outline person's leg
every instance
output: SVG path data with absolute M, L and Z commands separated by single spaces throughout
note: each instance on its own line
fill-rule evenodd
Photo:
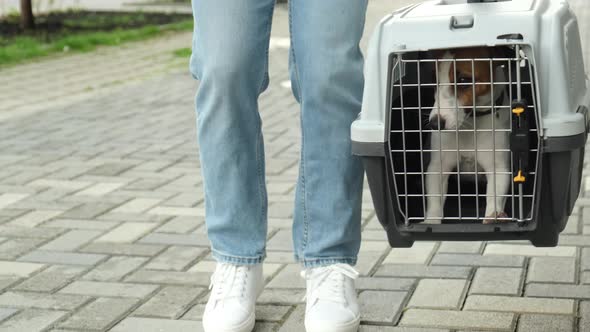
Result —
M 262 261 L 265 254 L 267 226 L 267 197 L 264 172 L 264 150 L 260 116 L 258 112 L 258 96 L 268 86 L 268 50 L 274 0 L 193 0 L 195 27 L 190 69 L 194 77 L 201 82 L 196 98 L 197 118 L 197 129 L 205 194 L 206 214 L 206 223 L 213 254 L 219 263 L 212 278 L 212 290 L 203 315 L 203 327 L 206 332 L 251 332 L 255 323 L 255 302 L 263 287 Z
M 268 86 L 268 49 L 274 0 L 193 0 L 195 27 L 190 69 L 194 77 L 201 81 L 196 100 L 201 165 L 204 182 L 206 213 L 206 223 L 213 254 L 219 262 L 237 264 L 258 264 L 264 259 L 267 230 L 267 196 L 265 184 L 264 151 L 260 117 L 258 111 L 258 96 Z
M 291 22 L 291 79 L 294 93 L 301 105 L 302 147 L 299 179 L 297 190 L 293 233 L 296 258 L 308 268 L 329 265 L 337 263 L 355 264 L 360 246 L 361 204 L 363 172 L 360 160 L 351 155 L 350 125 L 360 112 L 364 81 L 363 76 L 363 59 L 359 46 L 364 27 L 367 0 L 324 0 L 318 1 L 290 0 Z
M 291 0 L 291 74 L 294 93 L 301 105 L 302 148 L 299 180 L 297 190 L 293 234 L 296 257 L 306 268 L 307 301 L 305 319 L 306 332 L 348 332 L 357 331 L 360 323 L 360 313 L 354 283 L 357 273 L 350 265 L 356 264 L 361 238 L 361 204 L 363 172 L 359 159 L 351 155 L 350 126 L 360 111 L 363 91 L 363 58 L 358 45 L 363 32 L 367 0 L 323 0 L 319 1 Z

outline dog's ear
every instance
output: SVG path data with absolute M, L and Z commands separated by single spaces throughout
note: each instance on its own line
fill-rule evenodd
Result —
M 510 66 L 510 62 L 504 59 L 510 59 L 514 57 L 514 50 L 509 47 L 505 46 L 496 46 L 491 50 L 491 55 L 494 60 L 492 61 L 495 72 L 494 77 L 495 81 L 502 78 L 495 77 L 501 73 L 505 77 L 507 77 L 509 72 L 508 66 Z M 502 59 L 504 60 L 498 60 Z

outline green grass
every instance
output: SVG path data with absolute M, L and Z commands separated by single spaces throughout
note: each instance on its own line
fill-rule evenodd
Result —
M 116 15 L 108 17 L 109 16 L 90 15 L 82 20 L 79 18 L 69 18 L 62 21 L 63 27 L 72 27 L 90 29 L 99 29 L 104 26 L 111 25 L 126 26 L 130 24 L 134 24 L 138 26 L 142 26 L 148 24 L 148 19 L 145 14 L 139 13 L 134 13 L 132 14 L 124 14 Z
M 174 51 L 173 54 L 177 57 L 183 58 L 187 58 L 191 56 L 192 53 L 192 49 L 190 48 L 182 48 Z
M 54 54 L 69 52 L 88 52 L 93 50 L 100 46 L 112 46 L 119 45 L 126 42 L 144 40 L 167 32 L 176 31 L 191 31 L 193 23 L 192 20 L 188 20 L 166 25 L 158 26 L 153 25 L 134 29 L 122 29 L 106 32 L 92 32 L 75 34 L 58 38 L 50 42 L 46 42 L 30 37 L 25 36 L 7 40 L 0 38 L 0 66 L 10 65 L 32 59 Z

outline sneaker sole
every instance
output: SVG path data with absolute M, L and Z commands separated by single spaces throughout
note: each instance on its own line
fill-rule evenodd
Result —
M 219 326 L 206 326 L 203 322 L 203 327 L 205 332 L 252 332 L 254 328 L 255 324 L 255 316 L 254 311 L 248 318 L 245 322 L 240 325 L 232 327 L 228 327 L 220 329 Z
M 346 324 L 338 325 L 334 326 L 334 325 L 330 326 L 322 325 L 313 326 L 313 323 L 309 323 L 305 320 L 305 326 L 306 332 L 357 332 L 359 328 L 360 324 L 360 314 L 355 320 L 350 322 Z

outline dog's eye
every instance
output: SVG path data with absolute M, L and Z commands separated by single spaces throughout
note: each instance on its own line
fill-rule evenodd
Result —
M 472 78 L 467 76 L 459 76 L 458 81 L 459 84 L 471 84 L 472 82 Z

